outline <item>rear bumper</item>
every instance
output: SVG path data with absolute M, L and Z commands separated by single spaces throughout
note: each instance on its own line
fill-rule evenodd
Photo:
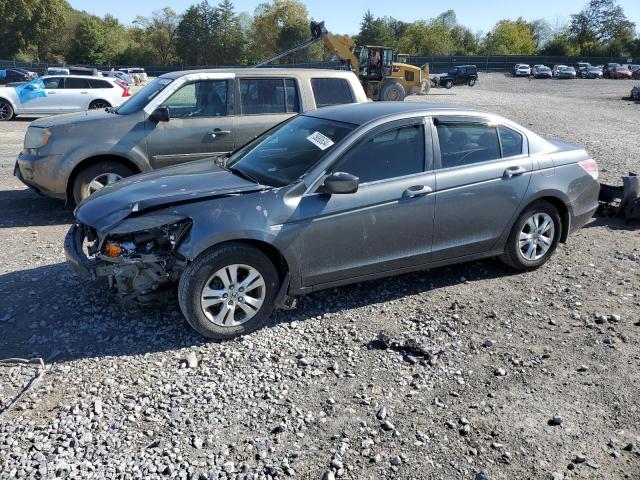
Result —
M 96 279 L 96 261 L 88 259 L 83 250 L 84 235 L 81 228 L 77 225 L 73 225 L 66 235 L 64 243 L 64 249 L 66 260 L 78 274 L 82 279 Z

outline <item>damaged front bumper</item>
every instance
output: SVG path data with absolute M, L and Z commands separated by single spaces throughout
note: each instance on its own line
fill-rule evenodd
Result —
M 178 280 L 181 273 L 187 264 L 175 255 L 165 253 L 161 254 L 149 253 L 109 257 L 101 252 L 102 243 L 91 229 L 81 224 L 76 224 L 71 227 L 66 236 L 64 246 L 66 259 L 83 280 L 95 280 L 99 278 L 107 278 L 110 288 L 123 303 L 133 302 L 144 304 L 157 302 L 162 287 Z M 88 249 L 84 250 L 87 243 Z

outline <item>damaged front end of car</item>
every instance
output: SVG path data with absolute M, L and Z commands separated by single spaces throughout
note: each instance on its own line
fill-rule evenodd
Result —
M 106 232 L 98 232 L 95 228 L 78 222 L 70 228 L 65 240 L 65 254 L 69 262 L 83 279 L 92 279 L 106 277 L 110 288 L 123 303 L 151 304 L 162 301 L 164 288 L 177 281 L 186 266 L 186 261 L 176 250 L 191 228 L 191 219 L 178 216 L 166 215 L 149 215 L 127 218 Z

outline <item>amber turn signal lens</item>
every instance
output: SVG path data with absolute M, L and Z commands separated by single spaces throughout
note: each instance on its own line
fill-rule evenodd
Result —
M 116 257 L 120 255 L 122 253 L 122 249 L 120 245 L 116 243 L 112 242 L 107 242 L 105 245 L 105 252 L 108 256 L 112 257 Z

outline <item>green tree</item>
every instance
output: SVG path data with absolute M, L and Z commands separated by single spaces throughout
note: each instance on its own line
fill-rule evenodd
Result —
M 234 9 L 233 3 L 229 0 L 223 0 L 215 9 L 214 39 L 217 49 L 218 64 L 223 65 L 237 65 L 242 63 L 246 41 L 240 20 Z M 304 34 L 303 41 L 308 35 L 308 26 Z M 281 44 L 283 39 L 280 39 Z
M 78 24 L 74 32 L 74 36 L 67 54 L 67 61 L 74 63 L 100 65 L 106 62 L 108 55 L 108 47 L 103 26 L 99 18 L 86 15 Z
M 590 0 L 583 10 L 576 14 L 572 15 L 569 30 L 571 42 L 576 46 L 581 53 L 591 52 L 599 50 L 603 53 L 607 52 L 614 55 L 613 49 L 618 54 L 622 54 L 622 49 L 633 41 L 635 34 L 635 24 L 627 19 L 622 8 L 617 4 L 616 0 Z
M 384 18 L 376 18 L 369 9 L 364 15 L 361 24 L 360 32 L 356 37 L 356 43 L 359 45 L 369 45 L 392 46 L 396 41 L 396 33 L 395 29 L 397 20 L 389 18 L 386 22 Z
M 207 1 L 203 1 L 198 4 L 190 6 L 184 13 L 176 31 L 176 51 L 179 58 L 184 64 L 191 65 L 203 65 L 207 63 L 211 45 L 211 33 L 213 10 Z
M 281 51 L 296 45 L 310 37 L 308 12 L 305 5 L 297 0 L 272 0 L 272 3 L 262 3 L 256 8 L 252 24 L 251 33 L 252 40 L 250 45 L 248 54 L 249 60 L 253 62 L 265 59 Z M 287 59 L 280 60 L 281 62 L 289 60 L 297 61 L 318 58 L 320 50 L 316 48 L 294 55 Z
M 134 20 L 134 24 L 140 27 L 145 34 L 141 40 L 148 46 L 148 50 L 152 57 L 147 61 L 163 65 L 168 65 L 177 62 L 176 49 L 176 41 L 177 29 L 180 22 L 180 17 L 171 7 L 166 7 L 161 10 L 153 12 L 150 17 L 139 16 Z
M 536 52 L 536 42 L 532 34 L 529 24 L 521 18 L 514 21 L 510 20 L 500 20 L 486 36 L 484 40 L 483 47 L 484 53 L 491 55 L 530 55 Z
M 30 51 L 35 59 L 47 59 L 51 54 L 51 42 L 56 32 L 60 30 L 64 23 L 64 11 L 70 8 L 65 0 L 0 0 L 0 58 L 13 58 L 20 52 Z
M 400 43 L 399 47 L 404 53 L 415 54 L 438 55 L 449 55 L 454 53 L 456 49 L 451 33 L 447 27 L 442 21 L 434 20 L 427 21 L 419 20 L 407 26 L 404 37 Z

